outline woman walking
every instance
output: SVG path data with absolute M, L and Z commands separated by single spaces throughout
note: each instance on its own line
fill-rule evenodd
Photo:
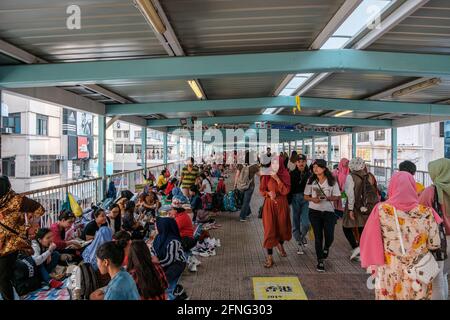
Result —
M 262 215 L 264 231 L 264 241 L 263 245 L 268 255 L 264 267 L 269 268 L 273 267 L 273 248 L 277 247 L 282 257 L 286 257 L 287 255 L 282 244 L 292 238 L 291 228 L 290 211 L 287 196 L 290 190 L 290 177 L 289 173 L 285 167 L 283 158 L 280 156 L 272 160 L 272 164 L 270 167 L 271 159 L 266 155 L 261 156 L 261 162 L 263 166 L 261 170 L 260 192 L 264 199 L 264 203 L 262 211 Z
M 441 242 L 440 250 L 433 251 L 433 254 L 438 263 L 440 269 L 438 276 L 434 279 L 433 284 L 432 300 L 448 300 L 448 244 L 450 233 L 450 159 L 443 158 L 433 161 L 428 164 L 428 172 L 434 184 L 424 189 L 419 198 L 420 204 L 433 208 L 443 220 L 439 231 Z M 416 192 L 417 190 L 417 181 L 416 183 Z
M 309 218 L 314 232 L 315 240 L 315 249 L 318 263 L 317 268 L 317 272 L 325 272 L 324 260 L 328 257 L 330 248 L 334 240 L 334 231 L 336 219 L 333 202 L 339 200 L 341 194 L 336 180 L 328 168 L 325 160 L 321 159 L 316 159 L 312 166 L 312 174 L 305 188 L 304 196 L 306 201 L 309 201 Z
M 371 268 L 376 276 L 375 296 L 377 300 L 417 300 L 430 299 L 432 292 L 432 284 L 421 282 L 411 275 L 410 270 L 428 251 L 440 248 L 439 228 L 437 224 L 442 222 L 439 216 L 430 208 L 420 205 L 413 176 L 407 172 L 397 172 L 392 177 L 388 189 L 388 200 L 377 205 L 372 212 L 367 222 L 361 238 L 361 262 L 363 268 Z
M 350 161 L 346 158 L 342 158 L 339 163 L 337 169 L 333 170 L 333 174 L 335 177 L 338 183 L 339 188 L 342 195 L 344 192 L 344 188 L 347 177 L 348 176 L 350 172 L 349 163 Z M 343 217 L 344 207 L 345 203 L 344 205 L 341 198 L 334 203 L 335 208 L 335 212 L 338 218 L 342 218 Z

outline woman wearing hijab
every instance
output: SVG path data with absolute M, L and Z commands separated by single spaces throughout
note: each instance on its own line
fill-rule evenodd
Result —
M 363 231 L 363 229 L 370 214 L 376 204 L 379 200 L 377 192 L 375 179 L 367 172 L 365 163 L 363 159 L 358 156 L 350 161 L 348 166 L 351 172 L 347 177 L 345 182 L 344 189 L 347 196 L 347 201 L 344 209 L 343 222 L 343 232 L 352 249 L 350 256 L 350 260 L 357 259 L 360 253 L 359 242 L 360 235 Z
M 392 176 L 388 189 L 388 200 L 375 206 L 367 222 L 362 235 L 360 244 L 361 252 L 361 263 L 363 268 L 371 268 L 376 278 L 375 296 L 377 300 L 419 300 L 430 299 L 432 294 L 432 285 L 423 283 L 413 279 L 408 271 L 412 264 L 430 251 L 440 248 L 439 225 L 442 221 L 438 215 L 430 208 L 420 205 L 413 176 L 406 172 L 397 172 Z
M 269 156 L 263 155 L 262 160 L 263 168 L 261 169 L 260 192 L 264 199 L 264 204 L 262 210 L 262 216 L 264 231 L 264 241 L 263 245 L 267 250 L 268 255 L 264 267 L 269 268 L 273 266 L 273 247 L 277 247 L 282 257 L 286 257 L 287 255 L 283 247 L 283 243 L 290 240 L 292 236 L 291 229 L 290 210 L 287 196 L 290 191 L 290 177 L 289 173 L 285 167 L 283 159 L 281 156 L 274 158 L 270 167 L 266 166 L 271 163 Z
M 338 183 L 339 188 L 341 192 L 341 195 L 344 191 L 344 188 L 347 177 L 349 175 L 350 171 L 349 164 L 349 160 L 346 158 L 342 158 L 339 163 L 337 168 L 333 171 L 333 175 L 336 179 Z M 337 216 L 342 218 L 344 209 L 343 206 L 342 199 L 340 199 L 334 203 L 335 208 L 335 212 Z
M 108 186 L 108 190 L 106 196 L 106 198 L 110 198 L 115 199 L 117 195 L 117 190 L 115 186 L 114 181 L 110 181 Z
M 176 221 L 171 218 L 157 218 L 156 225 L 157 234 L 153 242 L 152 247 L 154 253 L 158 258 L 167 278 L 169 284 L 168 293 L 169 300 L 173 300 L 175 298 L 174 294 L 174 290 L 177 285 L 177 283 L 186 266 L 186 261 L 182 247 L 180 233 Z
M 448 247 L 447 245 L 450 232 L 450 159 L 443 158 L 433 161 L 428 164 L 428 172 L 434 184 L 424 189 L 420 196 L 419 201 L 422 205 L 433 208 L 443 220 L 443 224 L 440 225 L 440 229 L 441 249 L 433 252 L 440 269 L 438 276 L 434 279 L 432 297 L 433 300 L 448 300 L 448 270 Z
M 11 280 L 13 276 L 14 266 L 19 252 L 24 252 L 29 254 L 33 254 L 31 243 L 28 239 L 28 236 L 38 230 L 40 218 L 45 212 L 44 208 L 37 202 L 28 198 L 15 193 L 12 189 L 8 177 L 2 176 L 0 179 L 0 295 L 6 300 L 14 300 L 14 295 Z
M 103 243 L 107 242 L 112 241 L 113 234 L 111 229 L 106 226 L 102 226 L 96 233 L 94 239 L 91 244 L 87 246 L 85 250 L 83 251 L 82 255 L 84 262 L 90 263 L 94 269 L 94 270 L 98 270 L 96 255 L 97 250 Z

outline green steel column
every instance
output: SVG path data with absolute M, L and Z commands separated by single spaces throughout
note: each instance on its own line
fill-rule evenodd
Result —
M 99 200 L 103 199 L 104 193 L 106 189 L 106 117 L 99 115 L 98 118 L 98 166 L 97 171 L 98 169 L 98 176 L 102 178 L 101 188 L 98 190 Z
M 328 164 L 330 164 L 332 160 L 332 141 L 331 136 L 330 134 L 327 138 L 327 160 Z
M 288 154 L 290 155 L 292 151 L 291 141 L 289 141 L 288 144 L 288 151 L 289 149 Z
M 163 160 L 164 165 L 167 165 L 168 161 L 168 134 L 166 130 L 163 134 L 163 151 L 164 155 Z
M 147 151 L 146 153 L 147 147 L 147 127 L 142 127 L 141 136 L 141 165 L 145 173 L 147 166 Z
M 311 159 L 314 160 L 315 158 L 315 136 L 312 137 L 311 153 Z
M 296 139 L 294 145 L 294 149 L 297 153 L 298 151 L 297 150 L 298 146 L 298 142 Z
M 356 138 L 356 133 L 352 133 L 352 158 L 356 158 L 357 151 Z
M 392 173 L 397 167 L 398 150 L 397 139 L 397 128 L 391 128 L 391 165 Z
M 305 144 L 305 140 L 303 137 L 301 141 L 302 141 L 302 154 L 305 154 L 306 148 Z
M 177 136 L 176 149 L 176 159 L 174 160 L 179 161 L 180 159 L 180 138 L 181 137 Z

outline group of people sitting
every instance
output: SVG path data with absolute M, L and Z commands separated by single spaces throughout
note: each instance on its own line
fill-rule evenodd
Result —
M 0 240 L 5 241 L 7 246 L 0 246 L 0 296 L 5 299 L 13 299 L 13 285 L 20 295 L 28 293 L 17 289 L 14 279 L 15 262 L 25 260 L 22 254 L 26 248 L 30 254 L 27 259 L 38 271 L 39 287 L 59 288 L 64 285 L 63 281 L 67 274 L 59 272 L 57 266 L 77 265 L 81 263 L 88 263 L 98 276 L 99 282 L 105 285 L 85 298 L 110 300 L 119 299 L 187 299 L 187 294 L 178 282 L 186 267 L 193 272 L 197 271 L 197 267 L 201 262 L 196 256 L 205 257 L 215 255 L 215 249 L 220 246 L 220 240 L 210 237 L 208 230 L 219 227 L 213 218 L 213 213 L 204 209 L 203 202 L 206 194 L 213 194 L 212 189 L 223 188 L 223 175 L 218 166 L 203 166 L 202 171 L 192 163 L 192 170 L 198 172 L 193 184 L 189 185 L 189 171 L 179 178 L 172 176 L 166 168 L 156 180 L 150 172 L 146 176 L 146 184 L 142 193 L 134 194 L 129 191 L 122 191 L 118 196 L 113 182 L 110 183 L 105 201 L 108 205 L 93 205 L 84 212 L 82 217 L 77 217 L 69 210 L 63 210 L 58 214 L 58 219 L 47 228 L 40 227 L 39 221 L 45 210 L 39 203 L 14 193 L 7 177 L 1 177 L 1 210 L 3 214 L 0 221 L 5 228 L 0 228 Z M 34 232 L 27 225 L 28 234 L 21 234 L 25 227 L 20 219 L 20 212 L 29 212 L 28 224 L 34 221 Z M 217 182 L 214 187 L 210 177 L 215 177 Z M 13 198 L 23 205 L 11 204 Z M 37 287 L 24 286 L 30 291 L 37 289 Z M 19 232 L 16 237 L 15 230 Z

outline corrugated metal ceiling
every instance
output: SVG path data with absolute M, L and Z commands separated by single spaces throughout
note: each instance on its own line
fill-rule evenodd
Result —
M 394 51 L 429 53 L 450 53 L 450 0 L 431 0 L 426 4 L 411 15 L 369 47 L 369 50 Z
M 167 55 L 165 51 L 156 38 L 152 30 L 138 10 L 133 5 L 132 1 L 116 0 L 80 0 L 76 1 L 60 0 L 16 0 L 12 1 L 0 1 L 0 38 L 13 44 L 41 58 L 54 62 L 86 61 L 91 60 L 136 58 Z M 66 25 L 66 19 L 70 16 L 66 12 L 66 8 L 73 3 L 81 7 L 81 30 L 69 30 Z
M 187 54 L 192 55 L 275 51 L 304 50 L 308 48 L 316 37 L 345 0 L 224 0 L 175 0 L 171 1 L 160 1 Z
M 397 85 L 415 79 L 412 78 L 371 73 L 370 74 L 358 73 L 333 73 L 318 85 L 307 92 L 307 96 L 314 97 L 340 98 L 345 99 L 363 99 Z

